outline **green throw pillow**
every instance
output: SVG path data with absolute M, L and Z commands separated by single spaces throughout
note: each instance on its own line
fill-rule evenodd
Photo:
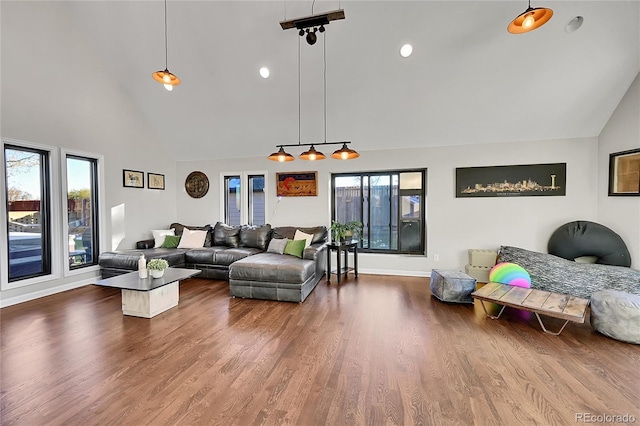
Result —
M 177 248 L 180 242 L 181 238 L 180 236 L 175 236 L 167 235 L 162 245 L 160 246 L 163 248 Z
M 287 254 L 302 258 L 306 243 L 306 240 L 289 240 L 286 245 L 284 250 L 284 254 Z

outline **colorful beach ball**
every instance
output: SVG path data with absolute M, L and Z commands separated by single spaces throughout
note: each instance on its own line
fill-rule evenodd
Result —
M 531 277 L 527 271 L 519 265 L 512 263 L 503 262 L 495 265 L 490 271 L 489 277 L 491 282 L 494 282 L 527 288 L 531 288 Z

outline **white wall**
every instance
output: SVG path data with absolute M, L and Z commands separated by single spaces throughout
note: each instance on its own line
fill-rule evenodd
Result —
M 600 223 L 611 228 L 623 238 L 631 254 L 632 262 L 632 268 L 640 270 L 640 196 L 608 196 L 609 157 L 611 153 L 640 148 L 640 73 L 635 79 L 599 136 L 598 165 L 598 218 Z
M 132 248 L 137 240 L 150 237 L 150 228 L 165 226 L 176 219 L 175 161 L 154 143 L 156 138 L 115 77 L 106 73 L 102 64 L 62 10 L 66 7 L 65 2 L 45 3 L 3 2 L 1 21 L 2 54 L 1 105 L 1 137 L 91 153 L 104 156 L 104 203 L 101 212 L 106 234 L 101 243 L 102 251 L 116 248 Z M 95 270 L 84 274 L 48 279 L 33 285 L 6 290 L 6 282 L 0 294 L 3 305 L 9 300 L 20 301 L 35 295 L 41 295 L 93 281 L 98 274 Z M 165 174 L 167 185 L 165 191 L 143 189 L 123 188 L 121 171 L 126 169 Z M 148 74 L 149 90 L 164 91 Z M 113 207 L 124 213 L 117 223 L 111 213 Z M 53 49 L 63 44 L 67 49 Z
M 360 151 L 361 158 L 350 161 L 326 160 L 318 162 L 295 161 L 290 163 L 274 163 L 263 157 L 236 160 L 181 162 L 177 164 L 177 182 L 178 216 L 180 221 L 197 225 L 220 221 L 220 173 L 250 170 L 267 170 L 268 209 L 267 222 L 275 226 L 287 225 L 304 226 L 330 223 L 330 173 L 336 172 L 415 168 L 427 168 L 427 242 L 428 256 L 381 255 L 362 254 L 360 266 L 363 272 L 417 275 L 429 275 L 431 268 L 446 268 L 463 269 L 467 261 L 467 248 L 497 249 L 501 245 L 513 245 L 533 250 L 546 252 L 548 238 L 557 227 L 572 220 L 597 220 L 597 199 L 594 189 L 597 185 L 597 138 L 544 141 L 512 144 L 507 143 L 404 150 L 398 153 L 391 151 Z M 455 198 L 455 168 L 459 167 L 567 162 L 567 196 L 495 198 Z M 307 171 L 318 170 L 319 189 L 317 197 L 283 197 L 279 202 L 275 194 L 275 173 L 281 171 Z M 201 199 L 191 199 L 183 189 L 184 178 L 195 169 L 204 172 L 211 181 L 209 193 Z M 353 149 L 366 147 L 366 142 L 353 141 Z M 433 262 L 433 254 L 439 254 L 439 262 Z M 291 154 L 300 154 L 297 150 L 291 149 Z

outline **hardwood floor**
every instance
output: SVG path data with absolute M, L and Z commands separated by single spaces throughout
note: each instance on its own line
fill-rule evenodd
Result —
M 382 425 L 386 424 L 427 425 L 563 425 L 576 423 L 578 413 L 597 415 L 633 415 L 640 423 L 640 347 L 610 339 L 595 332 L 588 324 L 569 324 L 559 337 L 543 334 L 533 314 L 507 309 L 500 320 L 486 319 L 480 306 L 441 303 L 430 296 L 428 279 L 363 275 L 338 284 L 322 281 L 303 304 L 229 298 L 227 282 L 193 279 L 181 283 L 179 306 L 151 319 L 122 316 L 120 290 L 90 286 L 1 309 L 1 425 L 229 425 L 287 424 L 304 425 Z M 561 324 L 560 320 L 549 319 L 549 328 Z

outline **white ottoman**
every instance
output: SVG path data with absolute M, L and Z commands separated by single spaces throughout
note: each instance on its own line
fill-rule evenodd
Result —
M 640 344 L 640 295 L 637 295 L 615 290 L 602 290 L 593 293 L 590 298 L 591 302 L 591 308 L 590 321 L 592 326 L 600 333 L 618 340 L 631 343 Z
M 431 275 L 430 282 L 430 286 L 432 294 L 441 301 L 463 303 L 474 303 L 471 294 L 475 290 L 476 281 L 473 277 L 459 271 L 445 270 L 437 270 L 433 269 Z

